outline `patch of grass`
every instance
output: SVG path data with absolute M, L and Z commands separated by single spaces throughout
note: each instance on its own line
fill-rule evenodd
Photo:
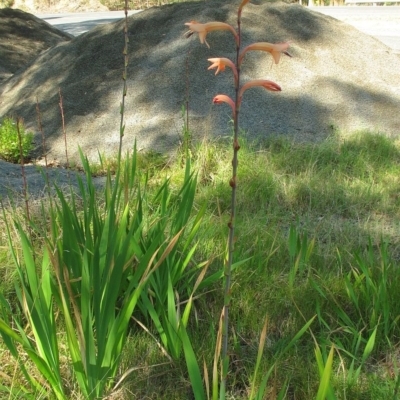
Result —
M 162 169 L 168 168 L 169 163 L 168 159 L 165 155 L 152 151 L 147 152 L 139 153 L 137 155 L 137 160 L 138 168 L 148 172 L 150 177 L 160 173 Z M 115 175 L 117 169 L 118 163 L 118 159 L 117 155 L 114 157 L 107 157 L 103 155 L 99 157 L 99 162 L 92 162 L 90 165 L 90 170 L 93 176 L 106 176 L 109 171 Z
M 392 399 L 396 389 L 399 334 L 393 323 L 400 314 L 400 305 L 394 283 L 398 281 L 400 246 L 399 234 L 400 144 L 394 140 L 368 131 L 342 137 L 337 134 L 319 144 L 297 143 L 281 137 L 272 137 L 257 143 L 241 142 L 238 196 L 237 233 L 234 256 L 239 260 L 252 257 L 233 273 L 231 320 L 232 326 L 232 353 L 227 398 L 247 399 L 263 321 L 268 318 L 267 339 L 260 368 L 261 374 L 266 372 L 282 349 L 308 320 L 319 313 L 310 330 L 322 348 L 328 353 L 332 343 L 343 344 L 335 347 L 331 383 L 337 399 Z M 193 211 L 193 218 L 205 206 L 205 213 L 197 236 L 198 246 L 193 256 L 196 262 L 211 258 L 209 273 L 221 270 L 226 246 L 226 234 L 229 217 L 231 146 L 225 140 L 205 141 L 193 150 L 193 164 L 198 173 L 198 184 Z M 134 367 L 122 386 L 120 398 L 190 399 L 190 386 L 183 358 L 170 363 L 156 344 L 157 330 L 149 324 L 153 338 L 132 322 L 119 375 Z M 287 382 L 286 398 L 306 399 L 315 398 L 320 383 L 314 355 L 315 344 L 310 332 L 278 363 L 269 384 L 269 395 L 273 398 Z M 194 301 L 192 315 L 187 328 L 199 361 L 203 358 L 211 366 L 222 298 L 220 284 L 216 283 Z M 148 171 L 146 188 L 148 199 L 153 199 L 159 182 L 169 179 L 172 205 L 184 175 L 180 160 L 172 161 L 153 154 L 138 156 L 139 170 Z M 371 355 L 366 360 L 355 383 L 348 380 L 351 361 L 357 369 L 374 326 L 369 326 L 373 309 L 377 310 L 378 331 Z M 304 264 L 293 272 L 305 238 L 307 243 L 315 241 L 310 257 L 304 259 Z M 10 281 L 7 250 L 0 250 L 0 273 Z M 384 255 L 387 297 L 367 293 L 382 286 L 382 259 Z M 300 237 L 300 245 L 293 250 L 289 240 L 291 233 Z M 368 287 L 356 283 L 357 272 L 361 283 L 370 276 L 372 280 Z M 340 309 L 350 318 L 352 324 L 345 325 Z M 158 202 L 150 200 L 146 208 L 156 210 Z M 5 290 L 9 302 L 16 298 L 12 291 Z M 1 342 L 0 361 L 4 364 L 5 350 Z M 353 285 L 355 297 L 349 296 L 349 282 Z M 360 331 L 360 344 L 354 341 Z M 389 322 L 389 329 L 385 330 L 384 321 Z M 293 285 L 289 284 L 290 276 L 294 277 Z
M 10 162 L 17 163 L 21 161 L 21 153 L 25 162 L 33 147 L 33 134 L 25 131 L 22 121 L 17 121 L 10 117 L 6 117 L 0 123 L 0 158 Z

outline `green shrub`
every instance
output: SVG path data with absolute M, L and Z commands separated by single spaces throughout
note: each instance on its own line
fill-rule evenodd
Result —
M 16 121 L 10 117 L 6 117 L 0 124 L 0 158 L 10 162 L 16 163 L 20 162 L 21 151 L 20 148 L 17 125 Z M 25 129 L 22 123 L 19 123 L 19 129 L 23 158 L 26 159 L 33 147 L 33 134 L 31 133 L 25 132 Z

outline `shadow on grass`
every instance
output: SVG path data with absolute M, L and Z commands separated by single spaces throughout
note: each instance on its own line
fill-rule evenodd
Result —
M 238 203 L 236 221 L 238 239 L 236 247 L 239 259 L 254 255 L 266 267 L 269 262 L 282 268 L 290 261 L 285 250 L 290 225 L 299 225 L 309 236 L 316 239 L 317 268 L 326 269 L 335 263 L 338 247 L 345 255 L 367 245 L 369 237 L 379 243 L 382 239 L 391 243 L 390 253 L 398 256 L 400 244 L 396 228 L 400 222 L 399 205 L 400 180 L 398 174 L 400 163 L 400 150 L 397 143 L 382 135 L 363 132 L 346 139 L 337 134 L 318 144 L 296 143 L 281 137 L 272 138 L 257 145 L 244 141 L 239 160 L 239 183 L 237 199 Z M 230 205 L 229 170 L 222 172 L 214 171 L 214 181 L 200 190 L 198 202 L 207 202 L 209 215 L 221 224 L 228 221 Z M 230 162 L 230 150 L 227 146 L 218 156 L 221 164 Z M 226 230 L 222 228 L 215 231 L 220 235 L 222 251 Z M 271 251 L 275 247 L 281 249 L 270 258 Z

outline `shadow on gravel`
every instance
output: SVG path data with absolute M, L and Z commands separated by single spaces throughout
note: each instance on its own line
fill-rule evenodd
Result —
M 31 14 L 8 8 L 0 9 L 0 67 L 14 73 L 27 64 L 31 62 L 43 51 L 61 42 L 67 41 L 71 40 L 72 36 L 57 29 L 40 19 Z
M 42 168 L 38 166 L 30 165 L 24 165 L 24 171 L 27 183 L 28 195 L 31 200 L 42 199 L 48 195 L 48 186 L 52 194 L 55 194 L 55 186 L 65 191 L 74 190 L 78 188 L 78 175 L 85 182 L 85 174 L 62 168 Z M 23 182 L 21 166 L 0 160 L 0 199 L 10 199 L 15 205 L 23 201 L 24 184 Z M 101 188 L 105 182 L 105 177 L 94 177 L 94 184 Z M 45 185 L 47 180 L 49 181 L 49 186 Z

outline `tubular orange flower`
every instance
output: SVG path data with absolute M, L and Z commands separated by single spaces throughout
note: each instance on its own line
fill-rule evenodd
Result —
M 210 61 L 213 65 L 209 66 L 208 70 L 215 68 L 217 68 L 215 75 L 217 75 L 220 71 L 224 71 L 226 66 L 230 67 L 232 70 L 235 78 L 235 82 L 237 82 L 238 76 L 237 70 L 236 67 L 232 61 L 227 58 L 209 58 L 208 61 Z
M 259 86 L 264 88 L 270 91 L 276 92 L 277 91 L 281 91 L 281 87 L 275 83 L 271 81 L 267 80 L 253 80 L 248 82 L 242 86 L 239 92 L 239 105 L 240 105 L 242 98 L 243 95 L 246 90 L 252 87 Z
M 208 32 L 218 30 L 227 30 L 231 31 L 234 36 L 237 43 L 238 43 L 238 36 L 234 28 L 230 25 L 226 23 L 220 22 L 211 22 L 203 24 L 199 23 L 196 21 L 191 21 L 184 24 L 189 27 L 189 31 L 186 34 L 190 36 L 191 34 L 195 33 L 195 32 L 199 34 L 199 38 L 201 43 L 205 43 L 209 47 L 210 47 L 206 40 L 206 36 Z
M 243 49 L 244 50 L 240 53 L 239 60 L 239 66 L 242 61 L 244 56 L 248 51 L 255 50 L 265 51 L 270 52 L 276 64 L 278 64 L 280 59 L 281 53 L 289 55 L 286 50 L 289 48 L 290 42 L 281 43 L 273 44 L 266 42 L 259 42 L 250 45 Z
M 251 0 L 242 0 L 241 4 L 239 5 L 238 14 L 240 17 L 242 10 L 242 8 Z
M 234 102 L 229 96 L 225 95 L 218 95 L 213 98 L 213 103 L 216 104 L 220 104 L 224 102 L 230 105 L 234 115 L 235 113 L 235 104 Z

